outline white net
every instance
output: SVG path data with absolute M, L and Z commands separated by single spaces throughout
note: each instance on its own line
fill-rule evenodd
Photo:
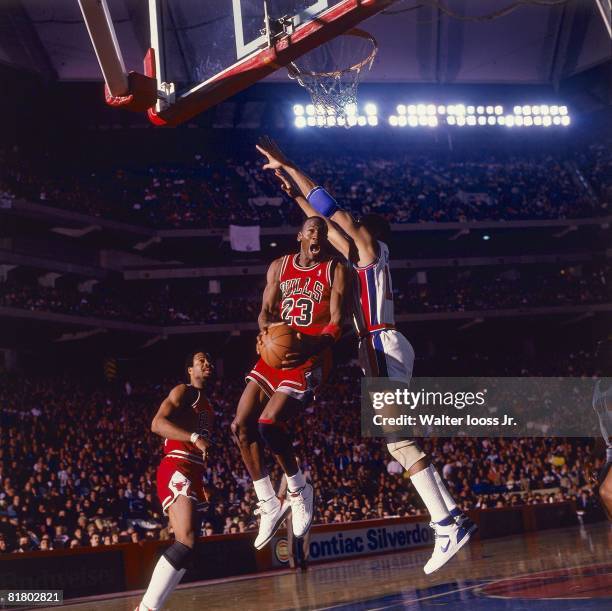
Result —
M 296 81 L 309 92 L 315 112 L 315 119 L 318 125 L 328 127 L 337 125 L 350 127 L 358 123 L 357 91 L 362 75 L 370 70 L 378 49 L 376 41 L 369 33 L 355 28 L 314 49 L 288 66 L 289 77 Z

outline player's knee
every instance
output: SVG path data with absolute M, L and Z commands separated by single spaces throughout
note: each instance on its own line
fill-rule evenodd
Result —
M 391 455 L 407 470 L 413 467 L 418 462 L 426 458 L 427 456 L 415 442 L 411 440 L 403 440 L 399 441 L 387 442 L 387 447 Z
M 250 435 L 250 428 L 246 422 L 240 419 L 235 418 L 231 425 L 231 430 L 235 439 L 239 445 L 247 445 L 250 443 L 252 435 Z
M 258 422 L 258 427 L 260 436 L 272 452 L 276 454 L 283 454 L 289 450 L 291 446 L 289 438 L 282 424 L 280 424 L 271 419 L 260 419 Z
M 177 570 L 188 568 L 194 557 L 195 547 L 195 537 L 194 537 L 191 545 L 187 545 L 184 541 L 177 541 L 167 548 L 163 555 L 170 564 Z

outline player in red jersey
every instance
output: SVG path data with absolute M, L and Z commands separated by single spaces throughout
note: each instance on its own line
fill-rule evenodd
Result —
M 245 464 L 253 480 L 258 502 L 257 512 L 261 517 L 255 548 L 260 549 L 271 539 L 291 508 L 294 535 L 299 538 L 304 536 L 310 527 L 313 516 L 313 489 L 299 468 L 285 424 L 313 394 L 317 386 L 325 380 L 331 365 L 331 346 L 340 336 L 344 298 L 348 276 L 343 265 L 330 255 L 326 224 L 321 218 L 308 218 L 304 223 L 297 237 L 300 247 L 298 254 L 284 256 L 273 261 L 268 270 L 261 311 L 258 320 L 260 331 L 258 346 L 271 324 L 284 322 L 299 331 L 300 345 L 296 352 L 287 355 L 281 369 L 272 368 L 260 359 L 247 377 L 247 384 L 240 400 L 232 427 Z M 278 499 L 263 463 L 261 440 L 270 449 L 287 477 L 289 501 Z
M 200 523 L 198 512 L 207 501 L 203 483 L 206 453 L 210 445 L 210 436 L 214 412 L 205 394 L 205 386 L 213 371 L 209 356 L 203 351 L 194 351 L 188 357 L 185 364 L 190 380 L 190 384 L 180 384 L 174 387 L 159 408 L 152 422 L 151 430 L 164 438 L 164 455 L 157 472 L 157 493 L 164 511 L 168 516 L 176 540 L 161 556 L 155 568 L 148 588 L 136 611 L 146 611 L 160 609 L 169 595 L 179 583 L 194 555 Z

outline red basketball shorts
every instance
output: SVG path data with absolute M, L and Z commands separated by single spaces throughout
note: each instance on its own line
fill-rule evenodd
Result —
M 328 379 L 332 364 L 332 354 L 331 349 L 327 349 L 315 358 L 311 359 L 294 369 L 277 369 L 269 366 L 261 357 L 246 377 L 246 381 L 251 380 L 259 385 L 269 398 L 276 392 L 280 392 L 302 401 L 310 400 L 320 385 Z
M 204 468 L 202 466 L 173 458 L 167 457 L 162 459 L 157 471 L 157 494 L 162 506 L 163 511 L 166 515 L 169 508 L 181 494 L 196 501 L 198 511 L 203 510 L 206 503 L 207 503 L 203 485 Z

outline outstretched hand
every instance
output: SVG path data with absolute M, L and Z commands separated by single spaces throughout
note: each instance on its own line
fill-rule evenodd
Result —
M 263 169 L 278 170 L 289 164 L 288 160 L 274 141 L 269 136 L 263 136 L 259 141 L 256 147 L 259 152 L 266 157 L 267 161 L 263 166 Z

